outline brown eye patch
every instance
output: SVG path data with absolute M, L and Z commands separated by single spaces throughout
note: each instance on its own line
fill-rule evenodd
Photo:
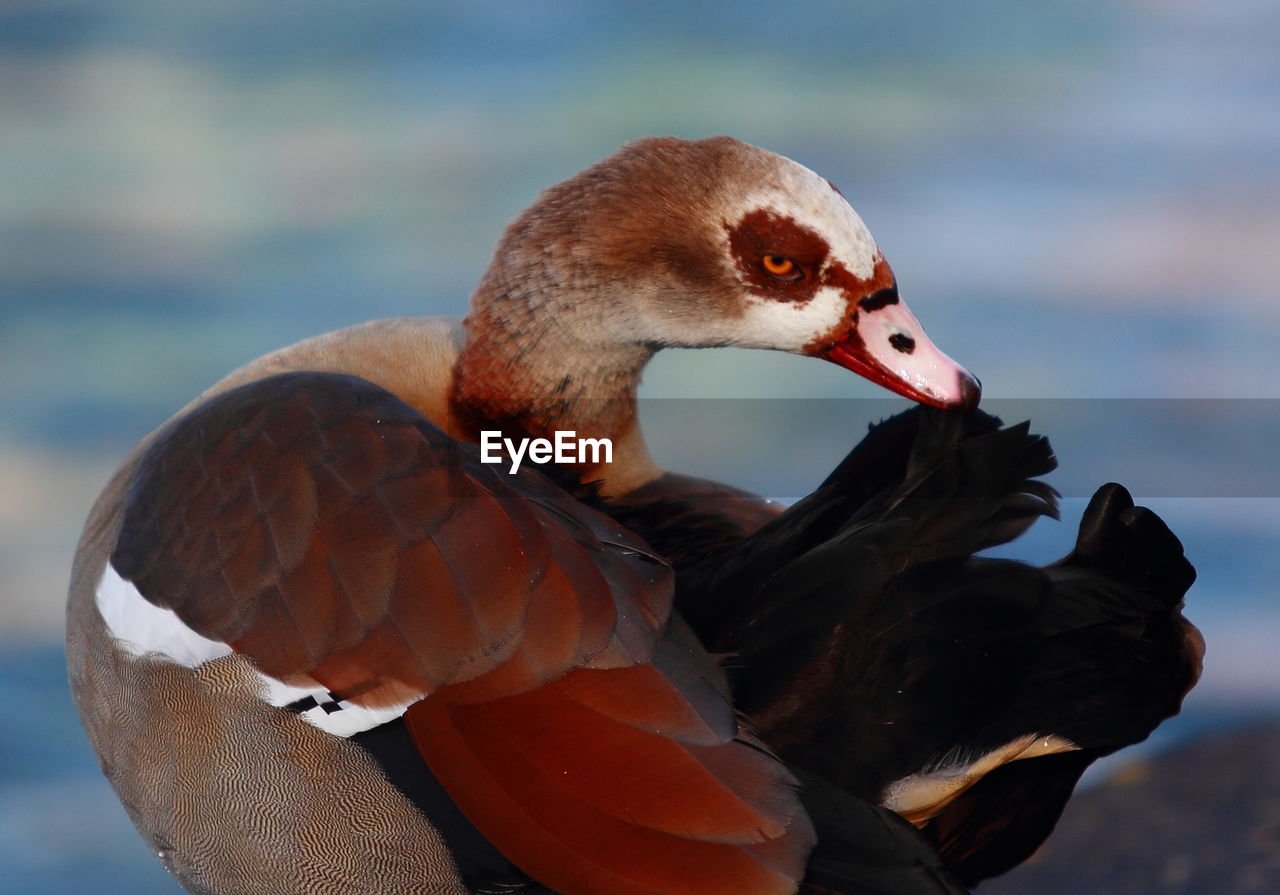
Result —
M 811 300 L 819 286 L 817 273 L 821 268 L 830 250 L 829 244 L 814 231 L 800 224 L 790 217 L 762 208 L 749 212 L 734 224 L 726 223 L 731 253 L 745 283 L 756 294 L 775 300 L 803 304 Z

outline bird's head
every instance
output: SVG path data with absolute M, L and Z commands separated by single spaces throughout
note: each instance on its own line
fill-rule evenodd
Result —
M 980 397 L 979 381 L 933 344 L 899 295 L 895 277 L 860 217 L 832 183 L 792 160 L 727 137 L 688 141 L 668 137 L 639 139 L 572 178 L 545 191 L 508 229 L 476 298 L 477 306 L 501 317 L 513 333 L 539 318 L 573 329 L 599 353 L 640 345 L 648 348 L 733 346 L 779 350 L 827 359 L 915 401 L 940 407 L 972 409 Z

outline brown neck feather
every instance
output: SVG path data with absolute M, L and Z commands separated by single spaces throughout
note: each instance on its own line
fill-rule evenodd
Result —
M 556 331 L 514 333 L 486 309 L 471 313 L 465 321 L 467 337 L 456 365 L 450 396 L 452 408 L 462 426 L 500 424 L 511 434 L 544 438 L 557 430 L 572 429 L 593 437 L 619 437 L 635 420 L 636 390 L 642 369 L 654 352 L 638 346 L 599 346 Z
M 593 338 L 599 331 L 578 312 L 582 304 L 550 298 L 534 303 L 524 296 L 488 292 L 493 278 L 487 277 L 473 303 L 472 313 L 465 319 L 466 338 L 455 367 L 449 394 L 450 408 L 457 434 L 475 441 L 481 429 L 501 429 L 506 437 L 554 437 L 555 432 L 572 430 L 580 437 L 613 439 L 615 462 L 612 468 L 580 469 L 583 480 L 606 479 L 606 491 L 619 491 L 643 483 L 658 473 L 643 444 L 637 426 L 636 392 L 642 370 L 655 351 L 644 345 L 620 345 Z M 533 303 L 544 305 L 535 311 Z

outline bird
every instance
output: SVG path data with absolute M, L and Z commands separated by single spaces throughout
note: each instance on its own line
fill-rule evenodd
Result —
M 1024 859 L 1047 835 L 1079 775 L 1092 759 L 1147 736 L 1196 682 L 1204 644 L 1180 610 L 1194 573 L 1173 533 L 1116 484 L 1098 491 L 1070 554 L 1044 569 L 974 555 L 1056 512 L 1048 441 L 979 411 L 979 381 L 929 341 L 864 223 L 833 184 L 797 162 L 726 136 L 693 140 L 645 137 L 543 193 L 506 228 L 464 318 L 412 317 L 378 320 L 309 339 L 259 358 L 219 381 L 138 443 L 92 507 L 74 560 L 67 609 L 67 664 L 73 697 L 100 765 L 138 829 L 180 884 L 193 893 L 537 893 L 635 895 L 960 892 Z M 813 494 L 789 508 L 733 487 L 661 469 L 647 452 L 635 399 L 643 367 L 663 346 L 776 349 L 837 363 L 919 405 L 877 425 Z

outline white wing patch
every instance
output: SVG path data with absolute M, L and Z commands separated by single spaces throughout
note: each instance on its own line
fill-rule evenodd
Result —
M 306 721 L 330 734 L 345 737 L 376 727 L 400 717 L 416 699 L 384 708 L 368 708 L 345 700 L 335 699 L 333 694 L 321 685 L 310 687 L 291 686 L 264 674 L 262 698 L 274 706 L 287 707 L 300 702 L 312 701 L 316 705 L 296 712 Z
M 109 563 L 96 590 L 97 606 L 111 635 L 120 647 L 133 656 L 169 662 L 193 669 L 205 663 L 231 655 L 235 651 L 228 645 L 204 637 L 190 628 L 171 610 L 159 607 L 146 600 L 132 583 L 125 581 Z M 373 728 L 401 716 L 413 700 L 394 706 L 372 709 L 337 698 L 321 685 L 306 687 L 292 686 L 258 671 L 261 684 L 259 697 L 272 705 L 284 708 L 311 700 L 313 707 L 294 709 L 298 715 L 312 725 L 334 735 L 345 737 Z
M 230 646 L 201 636 L 182 622 L 172 610 L 162 608 L 147 601 L 134 586 L 119 575 L 109 562 L 96 591 L 97 606 L 111 634 L 121 647 L 133 655 L 160 659 L 191 668 L 233 653 Z
M 914 774 L 891 783 L 886 789 L 880 804 L 894 811 L 917 826 L 925 823 L 996 767 L 1011 761 L 1044 756 L 1075 750 L 1079 747 L 1067 739 L 1054 735 L 1027 734 L 972 760 Z

